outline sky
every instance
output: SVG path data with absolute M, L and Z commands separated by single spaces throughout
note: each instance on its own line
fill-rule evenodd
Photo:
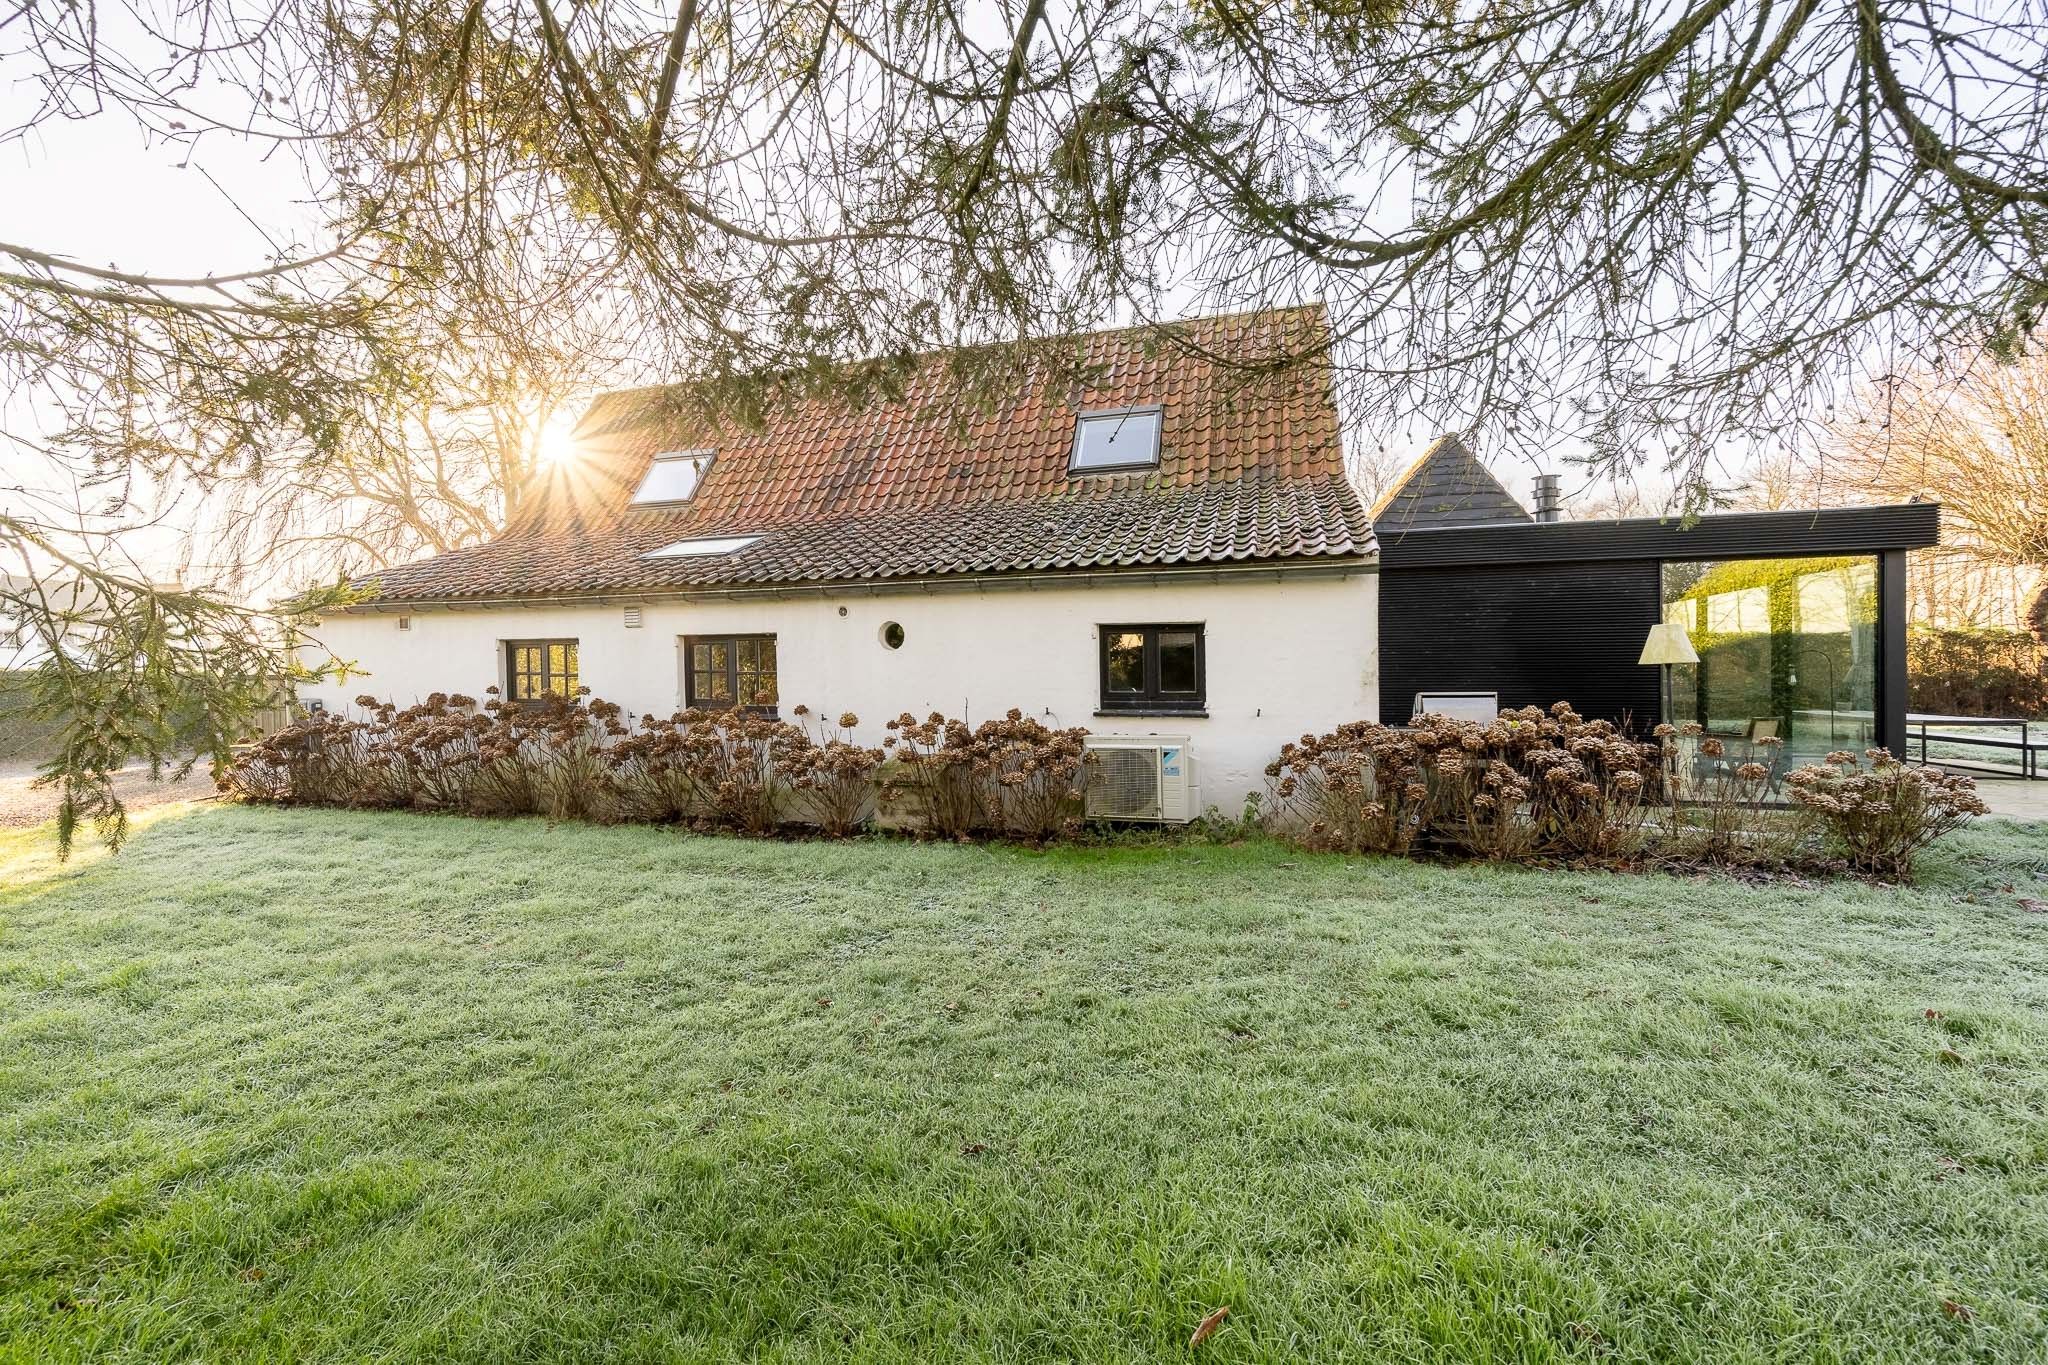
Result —
M 142 131 L 120 114 L 103 114 L 86 120 L 48 120 L 16 141 L 0 143 L 0 241 L 138 273 L 189 276 L 235 271 L 261 265 L 276 241 L 310 234 L 316 221 L 296 166 L 283 157 L 265 161 L 261 146 L 225 135 L 209 135 L 203 145 L 204 168 L 187 164 L 185 147 L 150 142 Z M 22 502 L 24 488 L 46 512 L 50 495 L 62 502 L 79 496 L 73 479 L 20 441 L 0 441 L 0 507 Z M 119 549 L 152 578 L 179 577 L 191 507 L 171 507 L 167 523 L 139 514 L 125 519 L 136 528 L 122 535 Z M 32 390 L 0 396 L 0 429 L 29 437 L 48 428 L 49 412 Z M 0 127 L 13 127 L 29 113 L 36 91 L 18 78 L 20 71 L 0 63 Z

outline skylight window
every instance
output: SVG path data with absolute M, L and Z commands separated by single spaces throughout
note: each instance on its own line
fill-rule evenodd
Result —
M 686 502 L 692 498 L 714 462 L 716 455 L 714 450 L 662 452 L 656 455 L 631 500 L 634 505 L 653 505 Z
M 760 535 L 723 536 L 681 540 L 646 553 L 641 557 L 647 559 L 723 555 L 736 553 L 760 540 Z
M 1069 469 L 1072 474 L 1155 468 L 1159 463 L 1162 410 L 1156 406 L 1081 413 L 1077 419 Z

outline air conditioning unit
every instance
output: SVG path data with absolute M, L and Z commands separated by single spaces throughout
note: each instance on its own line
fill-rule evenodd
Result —
M 1195 818 L 1201 810 L 1194 765 L 1185 736 L 1124 736 L 1092 735 L 1084 742 L 1093 759 L 1087 766 L 1084 812 L 1091 819 L 1185 823 Z

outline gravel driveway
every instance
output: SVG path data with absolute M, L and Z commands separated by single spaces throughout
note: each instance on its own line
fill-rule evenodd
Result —
M 55 817 L 59 803 L 59 792 L 53 787 L 35 787 L 36 765 L 29 762 L 0 763 L 0 826 L 29 826 Z M 212 799 L 216 793 L 205 764 L 201 764 L 184 781 L 152 781 L 146 765 L 126 769 L 114 776 L 116 790 L 131 811 L 170 802 Z

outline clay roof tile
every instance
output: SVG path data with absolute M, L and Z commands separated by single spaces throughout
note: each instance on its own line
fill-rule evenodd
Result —
M 912 374 L 901 401 L 856 408 L 808 402 L 772 412 L 758 429 L 693 418 L 686 390 L 654 387 L 606 395 L 594 403 L 576 433 L 584 458 L 564 468 L 505 533 L 491 542 L 386 571 L 376 579 L 382 598 L 401 601 L 566 595 L 724 585 L 846 581 L 1046 569 L 1369 555 L 1377 552 L 1370 522 L 1343 469 L 1337 416 L 1325 366 L 1311 361 L 1273 378 L 1210 363 L 1207 350 L 1256 358 L 1327 336 L 1320 307 L 1181 323 L 1163 335 L 1140 328 L 1092 334 L 1081 347 L 1104 367 L 1100 391 L 1068 396 L 1026 386 L 1004 408 L 963 410 L 942 354 Z M 1074 477 L 1067 469 L 1077 412 L 1090 407 L 1162 405 L 1160 469 Z M 712 448 L 718 455 L 690 504 L 679 508 L 633 508 L 629 499 L 657 453 Z M 645 559 L 647 552 L 683 539 L 743 534 L 761 538 L 735 554 Z

